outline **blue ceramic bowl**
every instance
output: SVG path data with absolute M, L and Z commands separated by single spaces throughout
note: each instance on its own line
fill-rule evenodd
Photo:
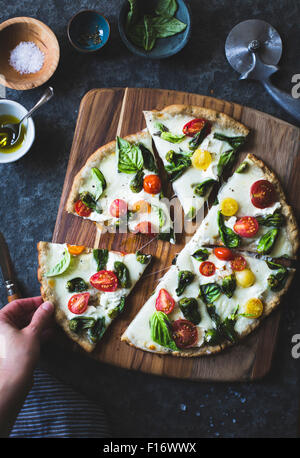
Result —
M 75 49 L 81 52 L 89 52 L 89 53 L 97 51 L 103 47 L 108 41 L 110 34 L 110 27 L 109 23 L 105 17 L 97 11 L 88 9 L 80 11 L 70 19 L 67 30 L 69 41 Z
M 190 37 L 191 29 L 191 18 L 189 6 L 185 2 L 184 0 L 177 0 L 178 8 L 175 17 L 187 25 L 186 29 L 182 32 L 173 36 L 167 38 L 157 39 L 154 48 L 148 52 L 132 43 L 127 37 L 125 29 L 126 20 L 129 9 L 129 5 L 128 0 L 125 0 L 121 8 L 118 20 L 119 33 L 124 43 L 131 52 L 140 56 L 153 59 L 161 59 L 169 57 L 181 51 L 188 41 Z M 143 9 L 141 13 L 150 13 L 147 9 L 154 2 L 141 2 Z M 153 12 L 153 5 L 152 10 Z

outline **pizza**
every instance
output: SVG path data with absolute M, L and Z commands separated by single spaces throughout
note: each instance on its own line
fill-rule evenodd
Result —
M 237 150 L 243 145 L 249 132 L 248 128 L 225 114 L 209 109 L 195 106 L 177 105 L 171 105 L 160 111 L 144 111 L 147 127 L 153 139 L 158 153 L 163 162 L 166 173 L 180 202 L 187 217 L 193 219 L 208 197 L 213 187 L 220 179 L 225 169 L 231 165 L 234 161 Z
M 295 258 L 299 245 L 299 237 L 297 223 L 291 207 L 287 204 L 284 193 L 279 181 L 273 172 L 260 160 L 250 153 L 231 177 L 220 189 L 216 201 L 203 221 L 198 236 L 204 244 L 213 245 L 222 244 L 229 248 L 241 248 L 262 255 L 267 255 L 273 258 Z
M 94 249 L 75 245 L 38 242 L 38 257 L 39 261 L 38 278 L 41 284 L 41 293 L 44 301 L 51 301 L 55 307 L 55 318 L 70 338 L 76 342 L 87 351 L 92 351 L 114 319 L 122 312 L 126 304 L 126 298 L 140 278 L 151 259 L 151 255 L 145 255 L 140 252 L 128 254 L 102 249 Z
M 110 231 L 117 229 L 122 232 L 126 232 L 150 234 L 158 234 L 159 238 L 173 242 L 173 230 L 168 207 L 162 198 L 162 188 L 155 158 L 153 154 L 151 137 L 147 131 L 143 131 L 125 138 L 116 137 L 117 139 L 103 146 L 91 155 L 86 163 L 76 176 L 66 205 L 67 211 L 83 218 L 92 220 L 101 226 L 102 230 L 106 227 Z

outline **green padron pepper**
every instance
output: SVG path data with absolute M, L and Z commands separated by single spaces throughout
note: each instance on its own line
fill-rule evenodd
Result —
M 120 261 L 116 261 L 114 264 L 114 270 L 118 279 L 119 285 L 120 287 L 125 288 L 130 288 L 131 286 L 130 274 L 128 269 L 126 265 Z
M 176 290 L 176 294 L 179 296 L 183 293 L 187 286 L 191 284 L 194 279 L 195 275 L 191 271 L 185 270 L 184 271 L 180 271 L 178 275 L 178 286 Z
M 198 305 L 198 301 L 194 298 L 189 298 L 185 297 L 181 299 L 178 301 L 179 307 L 183 314 L 186 319 L 190 321 L 194 324 L 196 325 L 200 323 L 201 319 L 201 317 Z
M 88 285 L 87 284 L 82 278 L 78 277 L 77 277 L 67 281 L 66 287 L 69 292 L 80 292 L 85 291 L 88 289 Z
M 142 191 L 143 187 L 144 174 L 143 170 L 139 170 L 131 181 L 129 187 L 130 185 L 130 190 L 134 193 L 138 193 Z

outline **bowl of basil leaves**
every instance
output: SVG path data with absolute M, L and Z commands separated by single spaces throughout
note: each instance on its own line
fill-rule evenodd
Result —
M 139 0 L 125 0 L 120 11 L 118 24 L 120 35 L 124 43 L 130 51 L 138 55 L 154 59 L 160 59 L 172 56 L 180 51 L 185 46 L 189 39 L 191 30 L 191 19 L 189 7 L 184 0 L 153 0 L 149 1 Z

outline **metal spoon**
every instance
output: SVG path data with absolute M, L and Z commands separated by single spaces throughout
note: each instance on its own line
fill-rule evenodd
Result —
M 0 146 L 5 147 L 9 147 L 14 145 L 18 141 L 21 131 L 21 126 L 24 121 L 28 118 L 39 108 L 53 97 L 54 91 L 52 87 L 48 87 L 47 89 L 41 98 L 31 110 L 21 119 L 19 123 L 13 124 L 4 124 L 0 126 Z M 4 140 L 5 137 L 5 142 Z

